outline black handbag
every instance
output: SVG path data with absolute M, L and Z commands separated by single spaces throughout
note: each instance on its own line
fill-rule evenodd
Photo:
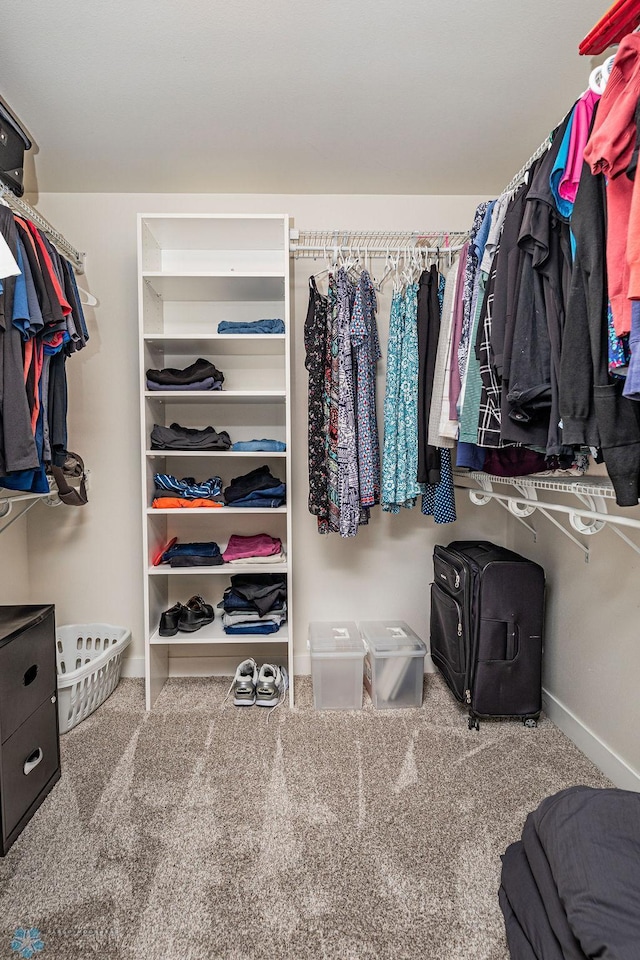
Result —
M 11 190 L 16 195 L 20 197 L 24 194 L 23 180 L 24 170 L 24 153 L 32 147 L 31 141 L 4 104 L 0 103 L 0 178 Z

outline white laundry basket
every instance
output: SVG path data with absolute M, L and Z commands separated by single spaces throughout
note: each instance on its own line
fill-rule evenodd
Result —
M 131 641 L 131 631 L 125 628 L 101 623 L 58 625 L 56 632 L 58 707 L 60 733 L 67 732 L 87 717 L 108 698 L 119 682 L 123 652 Z

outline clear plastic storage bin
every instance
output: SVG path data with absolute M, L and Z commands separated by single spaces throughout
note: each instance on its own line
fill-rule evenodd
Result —
M 309 637 L 308 641 L 311 657 L 311 668 L 315 709 L 352 710 L 362 708 L 364 646 L 355 622 L 310 622 L 309 627 Z
M 369 621 L 360 623 L 359 627 L 366 649 L 364 668 L 364 683 L 376 708 L 401 708 L 422 706 L 424 666 L 426 645 L 404 621 Z

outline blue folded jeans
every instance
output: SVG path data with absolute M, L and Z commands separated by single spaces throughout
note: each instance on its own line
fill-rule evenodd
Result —
M 224 626 L 224 633 L 234 635 L 245 635 L 249 634 L 262 635 L 266 635 L 277 632 L 280 628 L 280 624 L 269 621 L 263 623 L 257 622 L 249 622 L 245 624 L 240 623 L 238 624 Z
M 259 320 L 247 322 L 235 321 L 219 321 L 217 332 L 221 334 L 227 333 L 240 334 L 283 334 L 285 330 L 283 319 L 259 319 Z
M 218 557 L 221 553 L 218 543 L 212 542 L 193 542 L 191 543 L 176 543 L 163 553 L 162 562 L 169 562 L 172 558 L 182 556 Z
M 263 451 L 282 452 L 286 450 L 286 443 L 271 439 L 255 439 L 248 441 L 237 441 L 232 444 L 231 451 Z
M 242 508 L 276 508 L 282 506 L 285 502 L 284 496 L 278 497 L 269 497 L 256 495 L 252 495 L 233 502 L 230 506 Z

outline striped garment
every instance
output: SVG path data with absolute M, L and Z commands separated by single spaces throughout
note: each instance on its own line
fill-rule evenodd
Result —
M 222 480 L 218 475 L 197 483 L 194 478 L 188 477 L 180 480 L 171 475 L 157 473 L 154 477 L 155 489 L 170 491 L 173 495 L 187 499 L 212 499 L 220 494 L 222 490 Z

